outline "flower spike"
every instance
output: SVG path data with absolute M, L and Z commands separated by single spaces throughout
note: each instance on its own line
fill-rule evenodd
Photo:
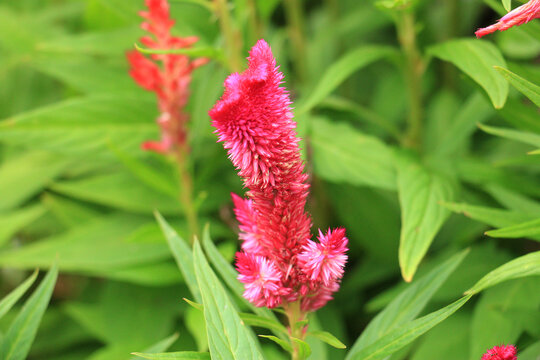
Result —
M 304 210 L 309 188 L 301 157 L 288 92 L 282 87 L 283 75 L 277 66 L 269 45 L 263 40 L 259 40 L 251 50 L 248 59 L 249 67 L 242 73 L 234 73 L 225 80 L 225 93 L 209 113 L 219 141 L 224 143 L 224 147 L 248 190 L 246 194 L 248 199 L 232 194 L 236 216 L 240 224 L 240 236 L 243 251 L 237 254 L 237 268 L 240 274 L 238 278 L 245 286 L 244 297 L 257 306 L 275 307 L 280 306 L 286 307 L 298 301 L 297 306 L 304 312 L 313 311 L 325 305 L 338 289 L 346 260 L 347 240 L 344 229 L 337 229 L 319 237 L 319 244 L 310 240 L 311 219 Z
M 142 148 L 160 153 L 170 153 L 174 147 L 186 149 L 186 126 L 189 116 L 183 110 L 188 100 L 191 75 L 194 69 L 206 63 L 207 59 L 202 58 L 191 61 L 186 55 L 172 54 L 155 54 L 147 57 L 135 50 L 125 54 L 131 66 L 130 74 L 137 84 L 148 91 L 155 92 L 158 98 L 161 115 L 157 118 L 157 122 L 161 130 L 161 141 L 148 141 L 142 144 Z M 197 37 L 187 37 L 183 38 L 170 35 L 170 31 L 175 22 L 170 17 L 168 0 L 144 0 L 149 11 L 138 12 L 146 21 L 142 23 L 141 28 L 148 32 L 150 36 L 143 36 L 139 41 L 149 48 L 161 50 L 187 48 L 197 42 Z

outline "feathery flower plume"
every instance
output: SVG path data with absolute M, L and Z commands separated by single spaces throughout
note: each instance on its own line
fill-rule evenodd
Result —
M 497 30 L 504 31 L 514 26 L 518 26 L 528 22 L 536 18 L 540 18 L 540 0 L 531 0 L 527 3 L 513 10 L 500 19 L 496 24 L 480 29 L 475 32 L 475 35 L 479 38 L 486 35 L 496 31 Z
M 207 59 L 202 58 L 191 61 L 188 56 L 179 54 L 156 54 L 146 57 L 139 52 L 135 50 L 127 53 L 127 58 L 131 66 L 130 74 L 139 86 L 149 91 L 155 92 L 158 98 L 160 114 L 157 120 L 161 130 L 161 141 L 147 141 L 142 144 L 143 149 L 163 153 L 168 153 L 175 147 L 183 148 L 186 144 L 186 123 L 190 117 L 183 110 L 187 102 L 189 94 L 189 85 L 191 81 L 191 74 L 194 69 L 206 63 Z M 170 17 L 168 0 L 144 0 L 149 11 L 138 12 L 146 21 L 140 26 L 151 35 L 141 37 L 140 42 L 149 48 L 162 50 L 188 48 L 197 41 L 197 37 L 187 37 L 183 38 L 170 35 L 170 31 L 175 22 Z
M 481 360 L 518 360 L 516 355 L 517 351 L 515 345 L 503 345 L 501 346 L 496 346 L 489 350 L 482 356 Z
M 272 308 L 280 305 L 286 307 L 289 303 L 300 301 L 301 311 L 313 311 L 325 305 L 339 286 L 346 260 L 347 242 L 344 229 L 329 230 L 326 235 L 320 234 L 319 244 L 310 240 L 311 219 L 304 209 L 309 187 L 301 158 L 288 93 L 281 85 L 283 81 L 283 74 L 279 71 L 269 45 L 263 40 L 259 40 L 250 52 L 248 69 L 241 74 L 235 73 L 226 78 L 224 94 L 209 113 L 219 138 L 247 188 L 247 200 L 232 194 L 237 218 L 240 224 L 240 237 L 242 241 L 242 251 L 237 256 L 237 267 L 240 281 L 244 283 L 246 291 L 243 295 L 255 305 Z

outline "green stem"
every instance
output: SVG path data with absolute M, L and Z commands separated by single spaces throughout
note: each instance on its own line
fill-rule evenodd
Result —
M 224 35 L 226 43 L 226 54 L 230 70 L 234 72 L 238 72 L 242 69 L 241 44 L 241 40 L 239 32 L 234 28 L 228 8 L 228 4 L 227 0 L 215 0 L 214 3 L 216 14 L 219 19 L 221 30 Z
M 405 67 L 404 65 L 405 78 L 408 90 L 409 102 L 409 112 L 408 127 L 403 141 L 404 145 L 415 148 L 420 148 L 421 144 L 422 125 L 423 117 L 422 92 L 421 86 L 424 69 L 424 63 L 416 43 L 416 37 L 414 13 L 411 11 L 404 10 L 400 15 L 397 22 L 397 28 L 400 45 L 405 57 Z
M 285 0 L 284 4 L 288 25 L 289 36 L 291 41 L 291 52 L 294 56 L 295 70 L 301 82 L 305 81 L 307 76 L 306 57 L 306 50 L 304 32 L 304 25 L 303 12 L 301 4 L 301 0 Z
M 286 313 L 288 318 L 289 326 L 289 332 L 290 342 L 292 346 L 293 350 L 291 357 L 292 360 L 304 360 L 304 357 L 300 353 L 298 344 L 291 340 L 295 338 L 303 340 L 304 338 L 304 326 L 298 326 L 298 322 L 304 320 L 305 315 L 300 308 L 300 300 L 292 303 L 288 303 L 285 308 Z
M 187 149 L 178 146 L 176 154 L 176 158 L 178 165 L 180 189 L 180 201 L 183 207 L 188 224 L 189 235 L 190 243 L 193 243 L 195 237 L 200 238 L 198 223 L 197 214 L 193 199 L 193 182 L 191 174 L 190 175 L 187 159 Z

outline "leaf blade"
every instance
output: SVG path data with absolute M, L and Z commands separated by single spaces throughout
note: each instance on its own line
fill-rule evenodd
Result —
M 24 360 L 28 353 L 44 313 L 51 297 L 58 274 L 58 266 L 54 264 L 33 294 L 26 302 L 21 310 L 9 328 L 0 346 L 0 358 L 7 360 Z

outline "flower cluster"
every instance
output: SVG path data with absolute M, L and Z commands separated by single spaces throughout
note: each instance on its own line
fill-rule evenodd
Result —
M 199 66 L 205 64 L 208 60 L 202 58 L 191 61 L 188 56 L 179 54 L 154 54 L 147 58 L 139 52 L 134 50 L 127 53 L 127 57 L 131 66 L 130 74 L 138 85 L 149 91 L 155 92 L 158 98 L 160 114 L 157 121 L 161 129 L 161 141 L 148 141 L 142 144 L 142 149 L 165 153 L 170 152 L 175 146 L 184 147 L 186 143 L 186 123 L 189 117 L 183 111 L 188 99 L 192 71 Z M 149 11 L 141 11 L 140 15 L 147 21 L 142 23 L 141 27 L 151 35 L 141 37 L 140 42 L 150 49 L 164 50 L 188 48 L 198 41 L 197 37 L 187 37 L 183 38 L 170 35 L 170 31 L 175 22 L 170 17 L 168 0 L 144 0 Z
M 269 45 L 260 39 L 250 52 L 248 69 L 241 74 L 235 73 L 226 78 L 224 94 L 209 113 L 219 137 L 248 189 L 247 199 L 232 194 L 236 216 L 240 224 L 240 238 L 242 242 L 242 252 L 237 253 L 237 268 L 240 274 L 239 279 L 245 286 L 244 296 L 256 306 L 273 307 L 299 301 L 302 311 L 313 311 L 325 305 L 332 297 L 332 293 L 338 290 L 346 260 L 347 240 L 344 229 L 329 230 L 326 234 L 319 232 L 318 242 L 310 240 L 311 219 L 304 210 L 309 187 L 301 158 L 288 93 L 282 86 L 283 74 L 279 71 Z
M 496 346 L 489 350 L 482 356 L 481 360 L 517 360 L 516 352 L 517 352 L 515 346 L 511 345 Z
M 503 31 L 515 26 L 521 25 L 530 21 L 536 18 L 540 18 L 540 0 L 530 0 L 529 2 L 515 9 L 507 14 L 503 17 L 495 24 L 485 28 L 480 29 L 475 32 L 475 35 L 479 38 L 486 35 L 491 33 L 497 30 Z

